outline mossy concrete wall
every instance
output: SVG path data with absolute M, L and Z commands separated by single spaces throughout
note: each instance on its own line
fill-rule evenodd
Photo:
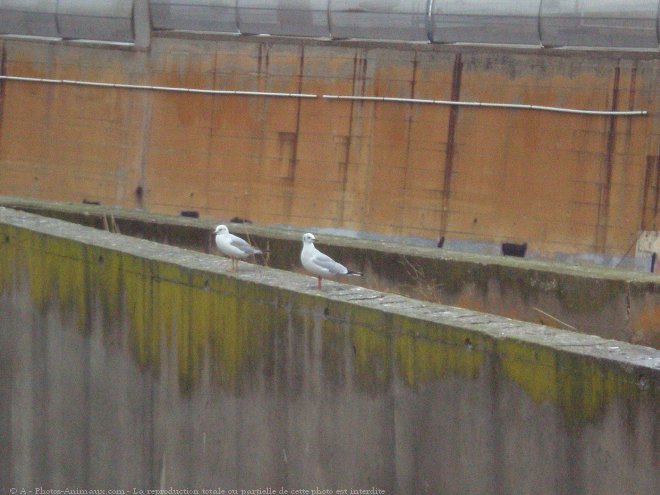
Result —
M 373 289 L 396 293 L 432 302 L 438 302 L 600 336 L 653 347 L 660 348 L 660 277 L 656 274 L 644 273 L 598 267 L 574 266 L 534 260 L 465 254 L 439 249 L 409 246 L 395 243 L 350 239 L 321 234 L 317 235 L 324 250 L 354 268 L 366 272 L 363 279 L 351 281 Z M 47 202 L 0 196 L 1 204 L 98 228 L 117 228 L 122 233 L 206 252 L 215 252 L 211 238 L 211 231 L 216 221 L 208 219 L 188 219 L 100 206 Z M 270 249 L 266 264 L 279 269 L 299 270 L 300 233 L 284 229 L 259 227 L 254 225 L 232 225 L 232 231 Z
M 647 494 L 659 485 L 657 432 L 660 353 L 652 349 L 330 282 L 319 292 L 312 277 L 242 263 L 239 273 L 229 274 L 227 260 L 0 207 L 0 477 L 3 486 L 22 487 L 252 489 L 271 487 L 338 490 L 376 487 L 388 494 L 549 493 Z

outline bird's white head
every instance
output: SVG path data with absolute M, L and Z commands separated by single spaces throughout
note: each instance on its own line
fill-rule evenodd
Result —
M 220 224 L 222 225 L 219 225 L 215 228 L 214 233 L 216 235 L 223 235 L 228 233 L 228 228 L 224 225 Z
M 310 233 L 305 233 L 302 237 L 303 243 L 306 244 L 313 244 L 316 239 L 314 235 Z

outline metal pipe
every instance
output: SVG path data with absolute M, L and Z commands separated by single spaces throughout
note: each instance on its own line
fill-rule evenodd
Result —
M 107 87 L 125 89 L 134 89 L 177 92 L 219 95 L 258 96 L 281 97 L 308 98 L 318 98 L 316 94 L 293 93 L 273 92 L 264 92 L 233 90 L 221 90 L 160 86 L 116 83 L 111 83 L 88 81 L 80 81 L 64 79 L 55 79 L 13 76 L 0 75 L 0 80 L 11 80 L 16 81 L 74 85 L 97 87 Z
M 363 96 L 331 95 L 324 94 L 320 96 L 325 99 L 336 100 L 389 102 L 454 106 L 516 109 L 545 111 L 586 115 L 613 116 L 647 116 L 649 111 L 643 110 L 617 111 L 608 111 L 577 109 L 537 105 L 505 103 L 473 102 L 427 99 Z M 56 84 L 64 84 L 97 87 L 105 87 L 125 89 L 134 89 L 219 95 L 282 97 L 305 98 L 319 98 L 318 94 L 273 92 L 265 92 L 234 90 L 219 90 L 131 84 L 84 81 L 0 75 L 0 80 L 7 80 Z
M 366 101 L 393 102 L 405 103 L 428 104 L 455 106 L 496 108 L 503 108 L 547 111 L 565 113 L 589 115 L 620 116 L 641 116 L 648 115 L 647 110 L 617 111 L 606 111 L 577 109 L 537 105 L 499 103 L 477 102 L 423 99 L 365 96 L 350 96 L 322 95 L 323 99 Z

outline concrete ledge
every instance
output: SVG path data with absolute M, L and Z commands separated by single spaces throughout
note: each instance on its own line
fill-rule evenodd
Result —
M 390 493 L 419 493 L 419 486 L 437 493 L 519 493 L 524 486 L 534 486 L 535 493 L 650 493 L 658 481 L 655 436 L 660 368 L 660 353 L 653 349 L 332 282 L 319 292 L 312 277 L 243 263 L 237 274 L 227 273 L 228 260 L 0 207 L 0 390 L 9 400 L 0 402 L 0 432 L 8 441 L 0 465 L 13 487 L 54 479 L 96 487 L 117 480 L 117 472 L 132 486 L 154 486 L 159 478 L 174 486 L 206 488 L 221 484 L 226 487 L 367 488 L 374 484 Z M 69 444 L 86 446 L 62 457 Z
M 660 348 L 660 279 L 658 275 L 599 267 L 565 265 L 556 263 L 513 258 L 466 254 L 438 249 L 418 247 L 388 242 L 361 240 L 328 235 L 319 235 L 324 250 L 365 273 L 362 285 L 379 290 L 396 293 L 431 302 L 437 302 L 600 336 L 653 347 Z M 114 221 L 121 233 L 206 252 L 214 252 L 210 234 L 217 220 L 182 218 L 101 206 L 46 202 L 20 198 L 0 197 L 0 204 L 97 228 L 106 228 Z M 271 250 L 267 265 L 281 269 L 299 271 L 300 232 L 253 225 L 231 225 L 233 232 L 244 236 L 248 234 L 254 242 Z

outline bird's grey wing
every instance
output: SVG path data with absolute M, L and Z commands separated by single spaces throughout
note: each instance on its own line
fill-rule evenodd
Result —
M 322 253 L 317 251 L 317 253 L 313 256 L 312 261 L 318 266 L 327 270 L 334 275 L 339 275 L 346 274 L 348 270 L 346 267 L 330 258 L 330 257 Z
M 256 254 L 260 254 L 261 250 L 252 246 L 243 239 L 232 234 L 231 235 L 231 239 L 230 244 L 234 247 L 240 250 L 247 255 Z

